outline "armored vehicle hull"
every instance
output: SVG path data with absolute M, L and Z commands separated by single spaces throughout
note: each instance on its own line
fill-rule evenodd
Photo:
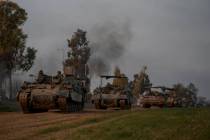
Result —
M 140 103 L 142 107 L 147 108 L 151 108 L 149 107 L 154 106 L 163 107 L 165 103 L 165 101 L 164 97 L 160 96 L 152 96 L 146 95 L 148 96 L 144 96 L 140 97 Z
M 96 109 L 100 109 L 115 108 L 126 109 L 130 109 L 131 107 L 131 101 L 129 97 L 123 92 L 121 91 L 119 91 L 115 93 L 114 92 L 106 94 L 101 93 L 103 94 L 98 93 L 100 94 L 95 94 L 93 97 L 92 101 L 94 104 Z
M 140 98 L 140 103 L 142 107 L 148 108 L 152 106 L 165 107 L 174 107 L 175 103 L 175 97 L 174 99 L 172 92 L 174 92 L 170 89 L 170 91 L 164 92 L 152 91 L 151 88 L 158 88 L 156 87 L 152 87 L 148 88 L 151 89 L 145 92 L 148 94 L 144 95 L 141 95 Z M 160 88 L 166 88 L 164 87 L 157 87 Z M 167 89 L 168 91 L 169 89 L 169 88 Z
M 47 111 L 50 109 L 59 109 L 64 112 L 75 112 L 83 110 L 84 104 L 85 93 L 82 89 L 78 89 L 81 91 L 76 91 L 72 89 L 63 89 L 63 84 L 54 86 L 47 84 L 28 84 L 27 87 L 23 88 L 19 91 L 17 95 L 17 99 L 19 102 L 23 112 L 26 113 L 34 112 Z
M 94 103 L 96 109 L 100 109 L 115 108 L 126 109 L 130 109 L 131 107 L 131 91 L 129 87 L 128 80 L 128 79 L 124 74 L 120 73 L 120 72 L 119 68 L 116 68 L 115 70 L 115 74 L 116 75 L 112 76 L 101 75 L 101 83 L 100 87 L 99 87 L 94 90 L 94 94 L 92 99 L 92 103 Z M 113 78 L 113 80 L 112 84 L 109 83 L 108 82 L 106 86 L 102 86 L 102 80 L 103 78 L 108 79 Z

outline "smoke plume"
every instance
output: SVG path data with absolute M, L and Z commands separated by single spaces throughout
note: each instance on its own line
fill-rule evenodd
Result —
M 109 72 L 111 68 L 111 65 L 115 63 L 124 53 L 129 45 L 129 43 L 132 37 L 132 33 L 130 25 L 130 23 L 128 22 L 117 24 L 113 22 L 109 22 L 95 26 L 89 33 L 90 33 L 90 42 L 93 42 L 90 44 L 91 52 L 91 56 L 89 62 L 90 69 L 91 75 L 99 75 L 104 74 Z

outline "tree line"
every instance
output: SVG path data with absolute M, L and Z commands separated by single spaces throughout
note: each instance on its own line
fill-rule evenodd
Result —
M 7 81 L 9 81 L 9 95 L 8 99 L 12 99 L 13 91 L 13 74 L 17 71 L 27 71 L 33 66 L 36 55 L 37 50 L 32 47 L 26 46 L 27 35 L 24 33 L 22 28 L 27 19 L 27 12 L 22 8 L 18 6 L 15 2 L 9 1 L 0 1 L 0 98 L 6 92 L 4 86 Z M 197 96 L 198 90 L 194 84 L 192 83 L 186 86 L 180 83 L 173 85 L 176 92 L 178 100 L 183 101 L 185 106 L 193 106 L 198 105 L 207 104 L 206 98 Z
M 27 36 L 23 31 L 22 27 L 25 22 L 27 19 L 27 14 L 25 10 L 17 5 L 17 4 L 11 1 L 0 1 L 0 91 L 1 93 L 5 92 L 3 88 L 3 84 L 4 84 L 6 80 L 9 80 L 9 99 L 13 98 L 12 97 L 13 81 L 12 77 L 15 72 L 18 71 L 28 71 L 32 66 L 34 62 L 36 55 L 37 50 L 31 47 L 27 47 L 26 44 L 26 40 Z

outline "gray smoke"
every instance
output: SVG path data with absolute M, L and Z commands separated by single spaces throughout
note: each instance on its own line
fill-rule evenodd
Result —
M 115 63 L 124 53 L 129 45 L 129 43 L 132 37 L 132 32 L 130 27 L 130 23 L 128 22 L 118 24 L 113 22 L 106 22 L 106 23 L 96 26 L 89 32 L 90 34 L 90 40 L 91 56 L 89 62 L 91 75 L 99 75 L 104 74 L 110 71 L 111 67 L 111 65 Z
M 135 0 L 131 1 L 125 0 L 104 0 L 80 1 L 62 0 L 62 2 L 55 0 L 13 0 L 16 2 L 28 12 L 29 18 L 24 26 L 24 31 L 28 34 L 27 45 L 38 49 L 36 63 L 29 73 L 37 74 L 38 70 L 42 69 L 48 74 L 55 74 L 57 70 L 62 70 L 62 53 L 61 49 L 67 46 L 66 41 L 77 28 L 81 28 L 87 31 L 88 39 L 92 42 L 99 43 L 101 36 L 106 36 L 106 33 L 112 31 L 123 33 L 127 36 L 127 32 L 123 29 L 121 23 L 129 18 L 129 21 L 132 25 L 132 41 L 125 42 L 121 56 L 110 62 L 108 56 L 112 54 L 111 52 L 101 56 L 102 49 L 104 44 L 100 43 L 101 46 L 95 48 L 97 54 L 93 53 L 91 60 L 97 59 L 98 65 L 99 71 L 109 71 L 116 63 L 126 75 L 131 79 L 134 73 L 139 72 L 143 65 L 147 65 L 149 74 L 153 83 L 157 85 L 163 85 L 170 86 L 178 82 L 185 83 L 193 82 L 199 89 L 199 95 L 210 98 L 209 90 L 210 76 L 210 64 L 208 61 L 210 58 L 209 52 L 210 36 L 210 15 L 209 0 Z M 102 32 L 98 31 L 99 26 L 95 26 L 99 24 L 101 28 L 114 25 L 114 29 L 109 29 Z M 106 21 L 114 21 L 114 24 L 102 24 Z M 100 82 L 96 78 L 96 82 L 91 84 L 93 86 Z M 103 65 L 108 69 L 103 69 Z

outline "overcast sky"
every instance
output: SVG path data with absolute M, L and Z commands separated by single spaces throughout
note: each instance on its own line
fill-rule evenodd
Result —
M 112 66 L 117 65 L 132 79 L 134 73 L 139 72 L 143 65 L 147 65 L 151 80 L 154 85 L 165 85 L 170 86 L 178 82 L 187 84 L 191 82 L 195 83 L 199 90 L 199 94 L 210 98 L 210 49 L 210 0 L 122 0 L 14 0 L 28 12 L 28 20 L 24 26 L 24 30 L 28 35 L 27 45 L 38 49 L 37 60 L 31 72 L 37 72 L 37 70 L 42 68 L 49 73 L 55 73 L 57 69 L 61 69 L 62 53 L 62 49 L 67 47 L 66 39 L 71 37 L 72 33 L 78 28 L 87 30 L 90 42 L 97 38 L 94 35 L 94 28 L 107 23 L 113 23 L 116 27 L 128 24 L 131 37 L 127 43 L 125 52 L 118 58 L 112 62 Z

